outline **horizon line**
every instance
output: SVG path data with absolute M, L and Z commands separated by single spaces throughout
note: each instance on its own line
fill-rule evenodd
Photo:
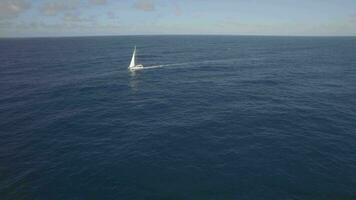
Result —
M 146 36 L 232 36 L 251 37 L 356 37 L 356 35 L 297 35 L 299 34 L 293 35 L 281 35 L 275 34 L 277 35 L 267 34 L 130 34 L 132 35 L 126 34 L 104 34 L 102 35 L 73 35 L 53 36 L 27 36 L 1 37 L 0 35 L 0 39 L 31 39 L 52 38 L 69 38 L 90 37 L 125 37 Z

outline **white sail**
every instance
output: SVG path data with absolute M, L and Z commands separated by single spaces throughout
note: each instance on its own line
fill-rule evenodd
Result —
M 134 50 L 130 64 L 128 68 L 131 70 L 136 70 L 143 69 L 143 65 L 141 64 L 136 64 L 136 45 L 134 49 Z
M 132 56 L 132 57 L 129 67 L 130 68 L 137 66 L 136 65 L 135 60 L 136 60 L 135 56 L 136 58 L 136 45 Z

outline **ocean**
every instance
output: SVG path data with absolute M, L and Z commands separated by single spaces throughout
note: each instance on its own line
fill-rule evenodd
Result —
M 0 200 L 76 200 L 105 199 L 136 200 L 182 199 L 203 200 L 335 200 L 356 199 L 356 37 L 283 37 L 261 36 L 124 36 L 0 39 Z M 137 60 L 148 68 L 135 72 L 127 70 L 135 44 L 138 51 Z

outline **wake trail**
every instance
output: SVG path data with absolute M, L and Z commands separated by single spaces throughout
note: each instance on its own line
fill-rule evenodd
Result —
M 175 63 L 173 64 L 169 64 L 157 65 L 144 67 L 144 69 L 150 69 L 159 68 L 171 66 L 176 66 L 188 64 L 192 64 L 190 63 Z
M 170 64 L 156 65 L 144 67 L 143 69 L 149 69 L 160 68 L 174 66 L 187 65 L 191 64 L 195 64 L 212 63 L 218 63 L 231 61 L 235 60 L 239 60 L 237 59 L 222 59 L 220 60 L 212 60 L 202 61 L 192 62 L 176 63 Z

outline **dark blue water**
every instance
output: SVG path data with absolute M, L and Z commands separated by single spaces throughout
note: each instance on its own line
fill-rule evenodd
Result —
M 142 199 L 146 200 L 167 199 L 258 199 L 290 200 L 299 199 L 356 199 L 356 38 L 278 37 L 196 36 L 140 36 L 134 37 L 100 37 L 33 39 L 0 39 L 0 200 L 33 200 Z M 138 61 L 151 68 L 133 73 L 127 70 L 134 44 L 138 46 Z

